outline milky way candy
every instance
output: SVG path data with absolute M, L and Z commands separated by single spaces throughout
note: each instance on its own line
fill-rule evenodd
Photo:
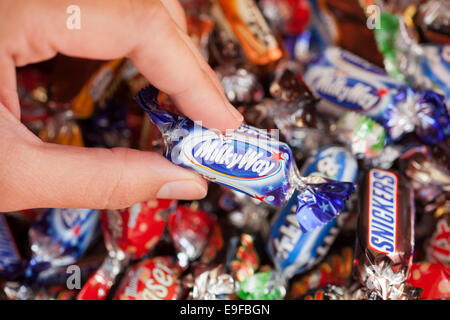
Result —
M 385 71 L 346 51 L 336 47 L 330 47 L 310 61 L 307 71 L 304 76 L 305 81 L 321 100 L 319 106 L 322 112 L 336 116 L 340 115 L 346 111 L 353 111 L 373 119 L 383 125 L 389 138 L 395 141 L 403 137 L 406 133 L 415 131 L 421 140 L 428 144 L 436 144 L 443 140 L 450 135 L 450 118 L 445 106 L 443 97 L 431 90 L 419 92 L 399 81 L 387 75 Z
M 339 233 L 341 227 L 345 220 L 346 215 L 343 214 L 334 218 L 327 223 L 322 225 L 310 232 L 303 232 L 300 228 L 295 217 L 296 207 L 297 204 L 294 197 L 290 199 L 285 207 L 276 214 L 273 219 L 269 236 L 267 242 L 267 246 L 268 252 L 278 271 L 282 273 L 284 277 L 290 278 L 296 274 L 304 272 L 309 270 L 318 264 L 325 256 Z M 335 179 L 339 181 L 346 181 L 353 182 L 357 179 L 358 167 L 357 162 L 350 152 L 344 148 L 336 146 L 329 146 L 319 150 L 314 156 L 309 157 L 302 168 L 301 173 L 306 176 L 313 175 L 322 176 Z
M 405 284 L 412 262 L 412 255 L 414 247 L 414 207 L 412 190 L 405 179 L 395 171 L 389 171 L 378 169 L 372 169 L 364 175 L 360 188 L 360 202 L 356 250 L 354 260 L 353 277 L 364 287 L 365 298 L 370 299 L 396 300 L 401 299 L 405 289 Z
M 29 234 L 31 249 L 33 254 L 26 271 L 27 282 L 33 282 L 37 276 L 41 271 L 51 267 L 70 265 L 78 260 L 96 240 L 100 234 L 99 211 L 92 209 L 49 209 L 41 214 L 37 221 L 30 227 Z
M 184 116 L 177 116 L 159 108 L 157 100 L 157 90 L 153 87 L 147 87 L 139 92 L 137 98 L 138 102 L 148 113 L 153 121 L 162 132 L 167 145 L 166 156 L 169 160 L 178 165 L 195 171 L 207 179 L 244 193 L 271 205 L 281 206 L 287 202 L 295 191 L 298 191 L 298 203 L 297 216 L 301 228 L 305 231 L 310 230 L 329 221 L 339 213 L 354 188 L 353 183 L 342 183 L 318 177 L 304 178 L 299 175 L 289 146 L 275 139 L 265 131 L 242 124 L 237 130 L 222 133 L 202 127 Z

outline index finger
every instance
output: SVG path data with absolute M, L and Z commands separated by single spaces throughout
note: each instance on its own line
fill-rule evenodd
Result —
M 42 0 L 29 2 L 31 15 L 24 21 L 27 43 L 26 48 L 15 48 L 19 51 L 15 56 L 17 62 L 28 63 L 36 60 L 36 55 L 44 51 L 47 57 L 52 54 L 45 50 L 53 50 L 71 56 L 96 59 L 113 59 L 125 56 L 130 57 L 138 70 L 156 87 L 169 94 L 182 112 L 195 121 L 202 121 L 203 125 L 222 130 L 238 128 L 243 119 L 241 114 L 228 102 L 223 93 L 216 85 L 217 81 L 207 70 L 207 63 L 198 59 L 192 45 L 185 43 L 191 39 L 182 38 L 184 33 L 177 25 L 161 2 L 153 0 L 111 0 L 106 4 L 100 0 L 77 0 L 80 16 L 80 29 L 71 29 L 65 26 L 69 16 L 65 11 L 72 1 L 58 1 Z

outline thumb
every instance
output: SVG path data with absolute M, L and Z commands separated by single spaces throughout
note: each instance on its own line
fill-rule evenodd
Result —
M 156 198 L 164 198 L 190 200 L 205 197 L 207 190 L 207 185 L 205 181 L 194 173 L 173 164 L 163 157 L 154 153 L 122 148 L 109 149 L 73 147 L 39 142 L 30 145 L 15 147 L 13 152 L 7 158 L 7 172 L 3 174 L 2 183 L 0 187 L 0 194 L 3 198 L 0 202 L 0 211 L 13 211 L 28 208 L 57 207 L 73 208 L 115 209 L 127 207 L 135 203 Z

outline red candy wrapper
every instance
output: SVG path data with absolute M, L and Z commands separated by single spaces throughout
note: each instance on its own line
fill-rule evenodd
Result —
M 172 200 L 166 200 L 158 199 L 145 202 L 138 203 L 128 208 L 120 210 L 110 210 L 101 216 L 101 219 L 104 231 L 105 242 L 109 251 L 121 251 L 127 256 L 133 259 L 138 259 L 151 250 L 162 236 L 166 225 L 166 221 L 163 215 L 176 203 Z
M 182 269 L 172 257 L 158 257 L 145 260 L 133 266 L 128 272 L 122 282 L 113 300 L 174 300 L 178 299 L 181 292 L 181 287 L 179 279 Z
M 86 283 L 78 295 L 78 299 L 83 300 L 102 300 L 106 298 L 117 276 L 131 260 L 140 259 L 152 249 L 160 239 L 166 227 L 166 220 L 163 215 L 169 211 L 175 203 L 173 200 L 153 200 L 151 201 L 138 203 L 128 208 L 120 210 L 109 210 L 101 215 L 101 219 L 105 243 L 108 250 L 108 256 L 102 265 L 92 277 Z
M 437 221 L 435 231 L 432 236 L 430 243 L 427 249 L 427 257 L 429 261 L 437 262 L 450 269 L 450 232 L 449 217 L 443 217 Z
M 419 299 L 426 300 L 450 299 L 450 269 L 438 263 L 414 263 L 407 281 L 409 285 L 423 289 L 423 291 Z
M 200 258 L 205 251 L 210 256 L 209 260 L 213 259 L 215 249 L 208 244 L 213 227 L 217 224 L 216 219 L 210 214 L 200 210 L 185 206 L 180 206 L 168 217 L 168 228 L 173 240 L 179 262 L 181 266 L 186 267 L 190 262 Z M 216 241 L 212 245 L 221 247 L 221 242 L 217 234 L 217 227 L 216 230 Z
M 309 7 L 308 0 L 261 0 L 260 4 L 263 13 L 268 20 L 268 21 L 274 29 L 280 31 L 286 35 L 298 35 L 302 33 L 309 22 L 311 13 Z

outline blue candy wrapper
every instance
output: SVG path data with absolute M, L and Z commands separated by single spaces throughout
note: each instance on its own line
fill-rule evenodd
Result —
M 329 47 L 323 53 L 318 55 L 311 60 L 303 79 L 321 99 L 319 106 L 322 112 L 337 116 L 347 111 L 354 111 L 370 117 L 384 126 L 390 139 L 396 141 L 400 139 L 407 133 L 414 131 L 423 142 L 430 144 L 437 144 L 450 136 L 450 118 L 442 96 L 430 90 L 419 92 L 386 74 L 385 71 L 354 55 L 342 49 L 335 47 Z
M 421 82 L 428 82 L 420 85 L 434 90 L 441 93 L 445 96 L 447 104 L 447 109 L 450 109 L 450 45 L 423 45 L 423 54 L 420 58 L 420 65 L 422 74 L 426 78 Z M 417 74 L 416 79 L 420 77 Z
M 69 265 L 79 260 L 89 247 L 97 238 L 100 234 L 101 230 L 98 210 L 90 209 L 48 209 L 40 215 L 38 219 L 30 228 L 29 235 L 31 246 L 32 256 L 25 273 L 27 279 L 26 284 L 32 285 L 41 271 L 51 268 Z
M 343 213 L 310 232 L 305 232 L 301 230 L 296 218 L 297 204 L 294 195 L 283 208 L 273 218 L 267 244 L 267 250 L 278 271 L 284 279 L 288 279 L 296 274 L 306 272 L 315 266 L 324 258 L 339 232 L 340 228 L 344 221 L 347 215 Z M 344 148 L 336 146 L 323 147 L 313 156 L 309 157 L 303 166 L 301 172 L 302 176 L 317 175 L 342 181 L 355 182 L 357 177 L 358 169 L 358 165 L 352 154 Z
M 151 86 L 141 90 L 137 96 L 137 100 L 140 105 L 148 114 L 157 127 L 161 130 L 167 146 L 165 155 L 171 162 L 199 173 L 206 179 L 239 191 L 273 206 L 282 206 L 291 198 L 297 189 L 296 200 L 298 205 L 297 215 L 300 226 L 305 233 L 329 221 L 337 215 L 354 189 L 354 183 L 343 183 L 318 177 L 305 178 L 300 176 L 296 167 L 290 146 L 275 139 L 266 131 L 244 125 L 233 131 L 228 131 L 224 134 L 220 132 L 202 127 L 186 117 L 173 114 L 159 108 L 157 98 L 158 90 Z
M 0 213 L 0 276 L 8 280 L 12 280 L 21 274 L 24 266 L 23 261 L 19 253 L 16 245 L 6 220 L 3 213 Z

